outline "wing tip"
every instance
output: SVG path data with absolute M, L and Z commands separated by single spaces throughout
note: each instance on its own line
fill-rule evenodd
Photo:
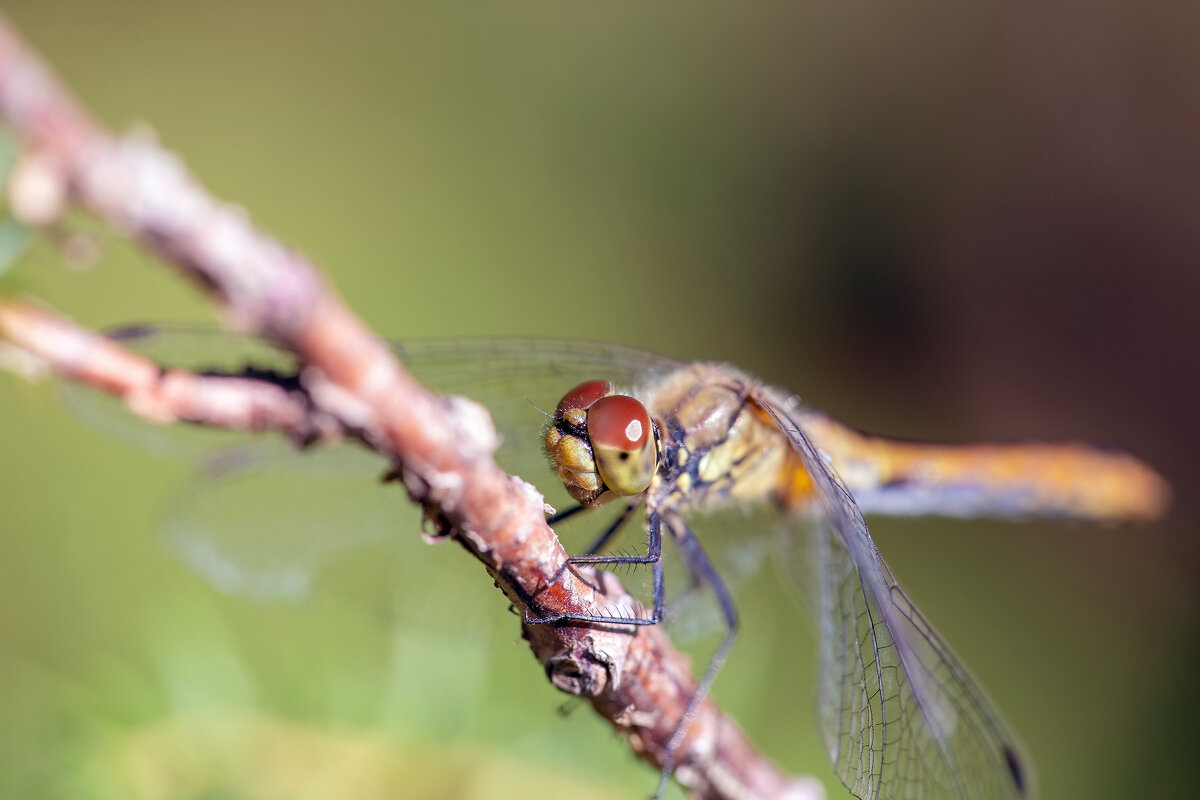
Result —
M 1009 774 L 1020 797 L 1028 797 L 1027 788 L 1028 788 L 1025 769 L 1021 759 L 1015 748 L 1010 745 L 1005 745 L 1003 749 L 1003 755 Z

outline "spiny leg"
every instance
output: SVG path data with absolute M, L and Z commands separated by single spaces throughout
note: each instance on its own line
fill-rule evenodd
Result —
M 638 504 L 637 502 L 631 502 L 626 504 L 620 515 L 597 537 L 580 556 L 569 559 L 570 563 L 586 563 L 578 560 L 583 556 L 589 556 L 597 554 L 615 535 L 624 525 L 628 521 Z M 575 516 L 589 507 L 579 504 L 549 517 L 547 522 L 552 528 L 558 524 Z
M 630 519 L 638 503 L 627 503 L 624 509 L 614 520 L 588 547 L 581 555 L 567 559 L 571 563 L 607 563 L 585 560 L 595 557 Z
M 661 523 L 657 511 L 647 511 L 648 550 L 646 556 L 620 556 L 589 554 L 567 558 L 568 564 L 651 564 L 653 573 L 653 609 L 650 617 L 619 616 L 613 615 L 583 615 L 563 614 L 544 617 L 531 617 L 527 608 L 524 615 L 526 622 L 532 624 L 560 622 L 585 622 L 627 625 L 654 625 L 662 621 L 664 603 Z M 627 522 L 637 504 L 631 503 L 614 522 L 593 544 L 592 551 L 601 547 Z
M 700 704 L 708 694 L 735 641 L 739 626 L 738 613 L 731 594 L 697 539 L 679 516 L 672 514 L 667 517 L 667 526 L 695 580 L 709 585 L 718 599 L 726 626 L 726 632 L 713 655 L 673 733 L 668 741 L 662 764 L 660 781 L 652 800 L 657 800 L 664 792 L 675 766 L 675 755 Z

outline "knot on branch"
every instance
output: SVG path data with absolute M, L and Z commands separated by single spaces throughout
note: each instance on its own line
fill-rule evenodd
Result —
M 587 641 L 575 641 L 544 662 L 547 677 L 554 686 L 565 693 L 590 697 L 594 697 L 619 684 L 619 668 L 591 636 L 575 637 Z

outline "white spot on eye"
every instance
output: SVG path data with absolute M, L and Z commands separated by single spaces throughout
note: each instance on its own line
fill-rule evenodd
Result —
M 630 442 L 636 442 L 642 437 L 642 425 L 640 420 L 635 419 L 630 421 L 625 430 L 625 435 Z

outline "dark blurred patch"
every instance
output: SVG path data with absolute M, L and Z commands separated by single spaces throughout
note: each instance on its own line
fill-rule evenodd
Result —
M 835 167 L 826 182 L 815 231 L 826 264 L 812 279 L 812 302 L 835 337 L 831 337 L 845 359 L 872 369 L 884 368 L 900 359 L 910 368 L 921 357 L 913 355 L 928 346 L 931 332 L 928 317 L 929 293 L 913 260 L 914 224 L 903 212 L 904 187 L 889 179 L 885 165 L 873 165 L 848 158 L 834 158 Z
M 1188 758 L 1163 758 L 1164 753 L 1178 753 L 1181 743 L 1193 740 L 1196 722 L 1195 683 L 1195 665 L 1200 657 L 1200 639 L 1193 635 L 1180 640 L 1181 651 L 1169 660 L 1158 658 L 1159 654 L 1147 654 L 1148 666 L 1152 666 L 1153 679 L 1146 682 L 1147 700 L 1140 719 L 1130 720 L 1130 726 L 1144 734 L 1133 739 L 1132 751 L 1123 755 L 1127 764 L 1154 764 L 1156 769 L 1139 771 L 1114 767 L 1110 772 L 1116 782 L 1111 791 L 1113 797 L 1188 797 L 1195 791 L 1194 763 Z

